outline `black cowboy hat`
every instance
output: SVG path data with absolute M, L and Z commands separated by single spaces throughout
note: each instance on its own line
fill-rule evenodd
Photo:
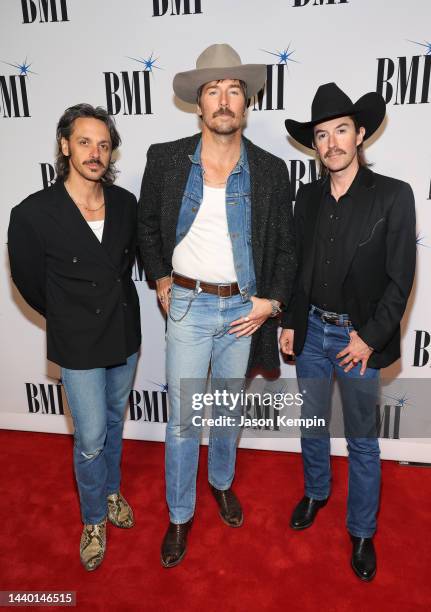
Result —
M 319 87 L 312 102 L 311 121 L 301 123 L 288 118 L 285 122 L 286 128 L 290 135 L 297 141 L 308 148 L 312 148 L 313 138 L 313 129 L 315 125 L 334 118 L 344 116 L 354 116 L 361 127 L 365 128 L 364 142 L 378 129 L 384 118 L 386 111 L 386 105 L 382 96 L 374 91 L 363 95 L 354 105 L 348 96 L 334 83 L 327 83 Z

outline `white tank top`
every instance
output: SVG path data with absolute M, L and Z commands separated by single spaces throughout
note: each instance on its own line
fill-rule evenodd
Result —
M 228 229 L 226 210 L 226 196 L 225 189 L 211 187 L 204 185 L 203 198 L 200 208 L 187 234 L 174 249 L 172 261 L 173 270 L 182 275 L 205 282 L 220 283 L 232 283 L 237 281 L 234 264 L 232 245 Z
M 102 241 L 103 232 L 104 228 L 104 220 L 100 220 L 96 221 L 87 221 L 88 224 L 100 242 Z

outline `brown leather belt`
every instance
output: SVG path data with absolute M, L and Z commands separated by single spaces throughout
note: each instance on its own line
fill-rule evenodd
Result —
M 199 288 L 204 292 L 216 295 L 220 297 L 228 297 L 236 295 L 240 293 L 239 287 L 237 283 L 225 284 L 213 284 L 200 281 Z M 186 277 L 173 273 L 172 277 L 174 283 L 182 287 L 190 289 L 195 289 L 198 282 L 197 280 Z

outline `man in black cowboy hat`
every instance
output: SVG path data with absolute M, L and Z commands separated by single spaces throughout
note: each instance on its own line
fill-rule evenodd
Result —
M 193 394 L 204 394 L 210 365 L 213 390 L 216 378 L 223 380 L 223 388 L 241 383 L 247 371 L 258 365 L 270 370 L 279 366 L 276 313 L 289 298 L 296 266 L 288 172 L 282 160 L 259 148 L 241 135 L 248 100 L 264 86 L 266 73 L 265 65 L 243 65 L 237 52 L 225 43 L 209 46 L 198 58 L 195 70 L 176 74 L 173 84 L 175 93 L 183 101 L 196 105 L 202 124 L 202 134 L 149 147 L 141 192 L 138 234 L 141 251 L 148 278 L 156 281 L 158 298 L 168 316 L 167 329 L 166 368 L 169 393 L 170 415 L 166 433 L 166 490 L 170 521 L 162 546 L 161 559 L 163 567 L 173 567 L 181 561 L 186 551 L 186 541 L 194 513 L 200 430 L 193 431 L 193 409 L 181 385 L 191 378 Z M 208 457 L 208 479 L 222 519 L 229 527 L 240 527 L 243 521 L 242 508 L 232 489 L 241 406 L 214 405 L 214 417 L 230 417 L 226 428 L 215 425 L 211 428 Z
M 299 143 L 315 150 L 321 165 L 321 178 L 298 191 L 295 208 L 298 266 L 292 300 L 282 318 L 281 350 L 288 355 L 296 355 L 297 375 L 304 393 L 303 416 L 316 416 L 328 420 L 332 377 L 337 376 L 342 398 L 344 423 L 349 455 L 349 483 L 347 525 L 353 544 L 351 564 L 354 571 L 362 580 L 370 581 L 376 573 L 376 558 L 373 543 L 380 492 L 380 454 L 375 423 L 375 406 L 377 402 L 379 369 L 390 365 L 400 357 L 400 324 L 414 279 L 416 245 L 414 197 L 410 186 L 402 181 L 376 174 L 367 168 L 362 150 L 363 142 L 377 130 L 385 115 L 385 103 L 378 93 L 368 93 L 355 103 L 332 82 L 319 87 L 312 104 L 312 120 L 305 123 L 287 120 L 286 129 Z M 302 430 L 301 439 L 305 481 L 305 495 L 296 507 L 291 518 L 291 528 L 301 530 L 311 526 L 319 509 L 326 504 L 330 491 L 329 434 L 326 427 L 319 431 Z

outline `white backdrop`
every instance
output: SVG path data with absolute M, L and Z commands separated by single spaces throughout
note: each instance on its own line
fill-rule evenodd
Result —
M 10 208 L 44 185 L 44 177 L 52 177 L 56 123 L 67 106 L 83 101 L 112 108 L 123 141 L 118 163 L 121 173 L 117 182 L 138 195 L 148 145 L 193 134 L 199 129 L 194 109 L 175 99 L 171 86 L 174 73 L 193 68 L 199 52 L 214 42 L 229 42 L 246 62 L 266 63 L 273 82 L 261 100 L 251 101 L 245 134 L 257 144 L 284 158 L 292 175 L 309 181 L 310 155 L 288 138 L 283 124 L 286 117 L 308 120 L 311 102 L 318 85 L 333 80 L 355 100 L 368 91 L 380 90 L 387 99 L 387 120 L 369 145 L 366 152 L 376 171 L 408 181 L 413 187 L 417 203 L 418 265 L 415 285 L 403 326 L 403 358 L 385 374 L 403 380 L 430 378 L 427 347 L 430 342 L 429 303 L 429 277 L 431 269 L 430 194 L 430 142 L 431 3 L 425 0 L 216 0 L 0 0 L 0 142 L 1 226 L 5 245 Z M 2 341 L 0 427 L 39 431 L 70 432 L 72 428 L 59 381 L 59 367 L 46 361 L 44 323 L 23 301 L 11 284 L 6 250 L 4 246 L 1 282 L 1 335 Z M 167 405 L 164 368 L 164 320 L 157 306 L 155 294 L 143 280 L 135 279 L 141 299 L 143 342 L 141 356 L 125 427 L 125 437 L 156 440 L 163 440 Z M 395 406 L 401 406 L 401 418 L 416 418 L 398 398 L 387 409 L 388 426 L 381 443 L 383 457 L 431 462 L 431 447 L 424 427 L 423 438 L 403 438 L 392 422 Z M 298 451 L 299 440 L 262 437 L 256 431 L 253 437 L 243 437 L 242 446 Z M 344 440 L 335 440 L 333 452 L 345 453 Z M 282 365 L 282 376 L 294 377 L 293 366 Z

